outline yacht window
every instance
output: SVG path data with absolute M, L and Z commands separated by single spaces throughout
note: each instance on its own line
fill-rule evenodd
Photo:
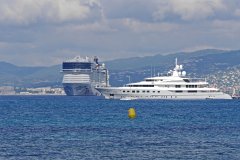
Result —
M 122 91 L 125 92 L 125 90 Z
M 189 79 L 182 79 L 186 82 L 190 82 Z
M 152 92 L 155 93 L 155 91 Z
M 146 92 L 149 93 L 149 91 Z
M 192 93 L 196 93 L 198 91 L 194 90 L 190 90 L 187 92 Z
M 133 90 L 132 93 L 135 93 L 135 90 Z
M 130 87 L 154 87 L 154 85 L 127 85 Z
M 175 85 L 175 88 L 181 88 L 181 85 Z
M 157 92 L 160 93 L 160 91 Z
M 131 92 L 129 90 L 126 92 Z
M 138 89 L 136 92 L 139 93 Z
M 175 92 L 178 93 L 182 93 L 184 91 L 180 90 L 176 90 Z
M 145 93 L 145 90 L 141 91 L 144 93 Z
M 187 88 L 197 88 L 197 85 L 187 85 Z

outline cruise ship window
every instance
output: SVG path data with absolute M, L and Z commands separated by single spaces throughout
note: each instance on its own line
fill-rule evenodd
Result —
M 141 91 L 144 93 L 145 93 L 145 90 Z
M 125 90 L 122 91 L 125 92 Z
M 157 92 L 160 93 L 160 91 Z
M 129 92 L 131 91 L 126 91 Z
M 136 92 L 139 93 L 138 89 Z
M 152 92 L 155 93 L 155 91 Z
M 132 93 L 135 93 L 135 90 L 133 90 Z
M 149 91 L 146 92 L 149 93 Z

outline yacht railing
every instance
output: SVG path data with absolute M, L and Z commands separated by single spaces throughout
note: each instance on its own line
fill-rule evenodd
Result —
M 90 72 L 88 71 L 93 69 L 91 69 L 62 69 L 61 73 L 62 72 Z
M 195 82 L 206 82 L 206 78 L 185 78 L 183 80 L 186 82 L 190 82 L 188 83 Z

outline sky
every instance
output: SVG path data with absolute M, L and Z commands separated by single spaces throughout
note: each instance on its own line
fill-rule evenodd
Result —
M 161 54 L 168 54 L 183 51 L 192 51 L 210 48 L 233 50 L 240 49 L 240 0 L 0 0 L 0 61 L 4 61 L 23 66 L 49 66 L 62 63 L 66 59 L 72 58 L 78 55 L 87 56 L 98 56 L 101 61 L 123 58 Z

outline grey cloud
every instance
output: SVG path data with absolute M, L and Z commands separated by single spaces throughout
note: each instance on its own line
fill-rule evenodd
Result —
M 27 25 L 41 21 L 49 23 L 58 23 L 72 21 L 76 21 L 89 20 L 96 17 L 101 18 L 101 8 L 100 3 L 96 0 L 41 0 L 35 1 L 37 0 L 1 0 L 0 11 L 0 23 L 5 24 Z
M 129 1 L 117 0 L 112 1 L 106 0 L 100 0 L 102 5 L 103 5 L 105 16 L 110 19 L 134 19 L 140 21 L 148 22 L 161 21 L 170 22 L 168 21 L 180 23 L 178 21 L 191 21 L 206 20 L 219 19 L 234 18 L 234 13 L 240 6 L 239 0 L 233 0 L 229 1 L 223 0 L 147 0 L 149 1 L 143 0 L 127 0 Z
M 130 0 L 126 1 L 118 0 L 111 1 L 107 0 L 101 0 L 102 5 L 104 6 L 104 10 L 105 16 L 109 19 L 123 19 L 127 18 L 140 20 L 143 21 L 152 21 L 152 11 L 156 9 L 155 4 L 155 0 L 147 0 L 149 1 L 143 0 Z
M 15 63 L 21 65 L 50 65 L 59 63 L 66 58 L 70 58 L 76 55 L 97 55 L 103 60 L 126 57 L 168 53 L 183 50 L 189 50 L 199 48 L 223 48 L 238 49 L 240 40 L 239 23 L 239 2 L 236 0 L 227 1 L 219 0 L 190 0 L 171 0 L 99 0 L 14 0 L 1 0 L 0 13 L 0 59 Z
M 206 19 L 209 17 L 216 16 L 214 15 L 218 12 L 224 11 L 226 8 L 222 0 L 170 0 L 166 1 L 159 1 L 158 7 L 159 7 L 158 11 L 153 14 L 155 15 L 153 15 L 155 19 L 164 20 L 170 14 L 178 16 L 183 20 L 193 20 Z

